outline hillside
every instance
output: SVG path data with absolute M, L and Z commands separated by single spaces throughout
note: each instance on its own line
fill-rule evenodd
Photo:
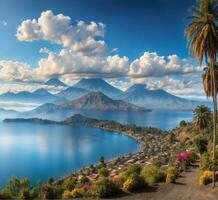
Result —
M 71 101 L 61 105 L 59 105 L 59 108 L 81 109 L 85 109 L 104 110 L 109 110 L 128 111 L 149 111 L 149 110 L 126 102 L 119 100 L 113 100 L 102 93 L 100 92 L 92 92 L 80 98 L 73 101 Z
M 88 93 L 89 92 L 85 89 L 79 88 L 77 88 L 73 86 L 71 87 L 66 88 L 68 89 L 63 90 L 56 94 L 56 96 L 63 98 L 65 98 L 69 100 L 73 100 L 79 98 L 84 95 Z

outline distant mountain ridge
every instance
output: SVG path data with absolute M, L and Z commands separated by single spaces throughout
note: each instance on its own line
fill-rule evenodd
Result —
M 110 97 L 112 97 L 111 98 L 121 94 L 122 92 L 122 91 L 115 87 L 114 87 L 102 79 L 96 78 L 97 79 L 91 78 L 93 79 L 82 79 L 74 85 L 74 87 L 79 88 L 80 88 L 84 89 L 90 92 L 101 92 Z
M 63 99 L 65 98 L 61 98 L 54 95 L 48 92 L 47 90 L 43 89 L 39 89 L 33 92 L 24 91 L 16 93 L 10 92 L 4 93 L 0 95 L 0 101 L 11 101 L 26 102 L 26 103 L 30 102 L 37 103 L 41 104 L 49 102 L 55 103 L 59 103 L 59 104 L 67 100 Z
M 194 109 L 197 105 L 204 104 L 206 104 L 206 102 L 194 101 L 178 97 L 171 94 L 162 89 L 152 90 L 146 89 L 146 85 L 140 84 L 135 84 L 128 89 L 122 94 L 118 96 L 117 95 L 117 99 L 120 99 L 133 104 L 144 107 L 148 107 L 152 109 L 173 109 L 186 110 L 190 110 Z

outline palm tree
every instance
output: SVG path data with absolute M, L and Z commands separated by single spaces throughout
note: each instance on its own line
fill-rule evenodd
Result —
M 196 124 L 199 128 L 201 130 L 205 129 L 210 124 L 211 120 L 211 116 L 212 114 L 210 110 L 207 106 L 201 105 L 200 106 L 196 106 L 198 107 L 194 110 L 194 120 Z
M 209 99 L 212 95 L 212 91 L 211 76 L 210 67 L 208 66 L 204 68 L 204 73 L 202 74 L 203 84 L 204 90 L 206 94 L 206 95 Z M 218 92 L 218 63 L 216 63 L 214 73 L 215 71 L 216 90 L 216 95 Z
M 199 7 L 191 7 L 192 15 L 188 18 L 191 20 L 190 24 L 186 27 L 185 34 L 187 37 L 189 47 L 192 57 L 196 57 L 201 66 L 204 58 L 207 65 L 209 65 L 210 73 L 211 87 L 213 102 L 213 161 L 215 161 L 215 157 L 216 135 L 216 129 L 217 107 L 216 82 L 215 77 L 215 64 L 217 59 L 218 41 L 218 0 L 198 0 Z M 213 170 L 213 177 L 212 186 L 215 187 L 215 170 Z

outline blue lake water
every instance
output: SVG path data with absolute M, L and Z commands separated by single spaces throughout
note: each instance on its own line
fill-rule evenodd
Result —
M 49 177 L 59 178 L 72 172 L 72 171 L 97 162 L 100 156 L 104 156 L 106 160 L 109 159 L 132 152 L 139 150 L 139 144 L 129 137 L 116 133 L 94 128 L 76 126 L 54 125 L 40 125 L 28 123 L 6 123 L 0 122 L 0 186 L 4 185 L 10 176 L 16 176 L 20 178 L 28 176 L 34 183 L 39 179 L 45 181 Z
M 174 128 L 178 126 L 181 120 L 191 121 L 193 117 L 193 111 L 169 110 L 153 110 L 150 112 L 138 112 L 106 111 L 100 111 L 92 110 L 86 111 L 78 110 L 76 111 L 71 111 L 68 113 L 66 112 L 61 115 L 57 116 L 51 116 L 57 119 L 62 119 L 78 113 L 84 115 L 88 117 L 100 119 L 114 120 L 115 121 L 126 124 L 135 124 L 141 126 L 148 126 L 155 127 L 159 128 L 163 130 L 169 130 Z
M 107 160 L 122 155 L 137 151 L 139 148 L 139 144 L 131 138 L 116 133 L 93 128 L 77 126 L 53 125 L 42 125 L 27 123 L 6 123 L 0 122 L 0 186 L 4 185 L 8 179 L 10 177 L 14 175 L 20 178 L 28 176 L 34 183 L 38 180 L 46 181 L 48 177 L 60 178 L 72 172 L 72 171 L 97 162 L 100 156 L 104 156 Z M 185 120 L 190 121 L 192 118 L 192 111 L 159 111 L 145 112 L 108 112 L 92 111 L 86 112 L 80 111 L 80 113 L 93 118 L 114 120 L 123 123 L 137 124 L 143 126 L 152 126 L 167 130 L 174 128 L 179 125 L 180 120 Z

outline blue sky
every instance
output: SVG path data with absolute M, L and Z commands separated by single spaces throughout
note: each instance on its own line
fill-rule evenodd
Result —
M 199 97 L 203 96 L 202 87 L 198 86 L 200 81 L 199 77 L 200 69 L 195 61 L 189 58 L 184 35 L 184 27 L 188 23 L 186 16 L 191 15 L 188 11 L 189 7 L 195 4 L 195 1 L 189 0 L 178 1 L 172 0 L 154 0 L 150 1 L 146 0 L 82 0 L 78 1 L 74 0 L 39 0 L 35 1 L 23 0 L 0 0 L 0 18 L 1 22 L 0 31 L 0 41 L 1 45 L 0 56 L 0 65 L 3 66 L 1 70 L 0 81 L 8 82 L 5 90 L 9 89 L 8 83 L 13 82 L 17 83 L 22 82 L 22 89 L 24 83 L 43 81 L 53 76 L 58 77 L 64 81 L 72 83 L 82 77 L 93 77 L 98 76 L 106 79 L 111 83 L 125 90 L 131 84 L 140 82 L 145 83 L 152 88 L 163 88 L 177 95 L 189 97 Z M 42 23 L 47 23 L 43 28 L 39 22 L 39 18 L 43 12 Z M 51 24 L 49 35 L 43 32 Z M 21 24 L 27 20 L 32 21 L 28 25 Z M 57 23 L 56 19 L 57 14 L 62 14 Z M 86 28 L 93 22 L 91 31 Z M 39 31 L 41 33 L 34 34 L 29 30 Z M 46 20 L 52 17 L 48 24 Z M 30 69 L 36 69 L 33 74 Z M 36 25 L 32 22 L 36 19 Z M 78 28 L 81 34 L 77 34 Z M 80 19 L 84 22 L 79 24 Z M 42 54 L 39 50 L 44 49 Z M 98 53 L 93 54 L 94 50 Z M 61 29 L 65 30 L 60 33 Z M 60 25 L 60 29 L 56 28 Z

